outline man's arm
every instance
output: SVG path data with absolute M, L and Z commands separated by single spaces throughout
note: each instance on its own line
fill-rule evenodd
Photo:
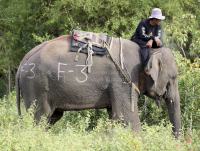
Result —
M 149 41 L 151 38 L 153 41 L 154 37 L 155 36 L 151 36 L 147 35 L 146 30 L 145 24 L 144 21 L 141 21 L 139 25 L 138 26 L 139 35 L 140 39 L 144 40 L 145 41 Z
M 162 27 L 163 26 L 159 25 L 156 30 L 155 35 L 156 36 L 149 36 L 152 37 L 150 40 L 149 39 L 146 45 L 147 47 L 151 48 L 153 43 L 153 41 L 155 41 L 157 45 L 158 46 L 162 46 L 162 43 L 160 39 L 162 38 Z
M 156 36 L 157 37 L 160 39 L 162 38 L 162 27 L 161 23 L 158 27 L 157 33 Z
M 156 41 L 157 46 L 162 46 L 161 37 L 162 39 L 162 26 L 161 23 L 158 27 L 156 36 L 154 38 L 155 43 Z

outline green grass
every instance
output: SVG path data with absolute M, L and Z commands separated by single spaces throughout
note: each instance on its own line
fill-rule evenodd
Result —
M 66 119 L 66 115 L 71 115 L 66 112 L 65 116 L 50 129 L 48 131 L 46 128 L 47 126 L 45 117 L 43 117 L 39 125 L 36 127 L 33 117 L 33 111 L 31 108 L 27 114 L 22 104 L 22 118 L 18 118 L 15 97 L 13 92 L 8 99 L 4 98 L 0 100 L 0 150 L 5 151 L 49 151 L 132 151 L 130 150 L 143 151 L 149 150 L 156 151 L 189 151 L 191 150 L 196 151 L 200 150 L 200 131 L 193 130 L 189 135 L 192 139 L 189 143 L 185 141 L 186 135 L 181 137 L 180 139 L 175 139 L 171 131 L 171 124 L 165 122 L 161 122 L 160 125 L 155 125 L 150 127 L 145 124 L 143 124 L 141 133 L 137 134 L 132 132 L 129 126 L 125 126 L 122 124 L 116 124 L 116 122 L 112 122 L 106 118 L 99 118 L 97 122 L 95 127 L 89 129 L 90 123 L 90 115 L 81 116 L 81 112 L 79 115 L 76 122 L 70 120 L 70 118 Z

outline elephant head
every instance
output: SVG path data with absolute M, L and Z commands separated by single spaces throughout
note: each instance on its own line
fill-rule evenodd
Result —
M 181 127 L 180 112 L 180 100 L 178 88 L 178 72 L 175 64 L 174 57 L 170 49 L 166 48 L 160 48 L 155 50 L 151 50 L 151 56 L 148 63 L 147 67 L 149 71 L 150 75 L 150 76 L 145 75 L 145 73 L 141 72 L 140 85 L 140 89 L 142 93 L 155 100 L 159 108 L 160 108 L 161 104 L 161 100 L 164 99 L 166 102 L 168 109 L 168 113 L 170 117 L 170 122 L 172 123 L 174 132 L 177 137 L 179 136 Z

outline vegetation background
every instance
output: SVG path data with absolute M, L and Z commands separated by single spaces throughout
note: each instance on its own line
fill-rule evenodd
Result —
M 0 130 L 0 150 L 171 150 L 200 150 L 200 72 L 200 61 L 199 57 L 200 53 L 200 0 L 155 0 L 151 1 L 147 0 L 50 0 L 0 0 Z M 105 110 L 89 110 L 77 112 L 74 111 L 66 112 L 63 118 L 50 130 L 45 131 L 45 122 L 39 126 L 35 127 L 32 116 L 32 110 L 29 113 L 23 112 L 23 118 L 20 120 L 17 114 L 15 92 L 15 75 L 20 62 L 26 53 L 34 47 L 44 41 L 52 39 L 65 34 L 70 35 L 74 29 L 78 29 L 101 33 L 107 33 L 111 36 L 117 37 L 121 37 L 129 39 L 133 35 L 140 20 L 149 17 L 152 9 L 157 7 L 161 8 L 163 13 L 166 18 L 162 23 L 163 27 L 163 40 L 166 46 L 170 47 L 173 51 L 179 73 L 179 88 L 181 100 L 181 113 L 183 132 L 181 139 L 176 140 L 171 133 L 171 128 L 164 100 L 162 104 L 162 109 L 158 109 L 154 101 L 142 95 L 139 101 L 140 118 L 143 125 L 143 129 L 142 133 L 138 135 L 131 132 L 129 127 L 126 128 L 122 125 L 116 125 L 108 120 L 107 115 Z

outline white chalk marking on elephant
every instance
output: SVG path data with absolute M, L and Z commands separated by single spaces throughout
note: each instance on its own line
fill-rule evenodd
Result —
M 63 76 L 60 76 L 60 73 L 64 73 L 66 71 L 62 71 L 60 70 L 61 66 L 61 65 L 65 65 L 66 66 L 68 64 L 60 63 L 59 61 L 58 66 L 58 81 L 61 79 L 59 78 Z
M 68 70 L 69 73 L 73 73 L 75 71 L 71 70 Z
M 25 64 L 26 66 L 27 64 L 28 63 L 24 64 L 24 66 L 21 66 L 21 72 L 20 77 L 21 79 L 22 72 L 26 71 L 24 69 Z
M 30 70 L 30 72 L 34 73 L 33 74 L 33 76 L 29 77 L 31 76 L 27 76 L 27 78 L 32 79 L 35 77 L 35 72 L 33 70 L 35 67 L 35 63 L 30 63 L 27 65 L 32 66 L 33 64 L 33 66 Z
M 82 80 L 79 80 L 76 76 L 76 80 L 81 83 L 86 82 L 88 78 L 87 74 L 83 71 L 89 66 L 87 65 L 77 65 L 75 66 L 80 66 L 85 67 L 81 70 L 81 74 L 82 72 L 85 76 L 85 80 L 80 81 Z
M 28 73 L 29 72 L 33 73 L 33 76 L 27 76 L 27 78 L 32 79 L 35 77 L 35 72 L 33 71 L 35 67 L 35 63 L 31 63 L 27 64 L 28 63 L 24 64 L 24 66 L 21 66 L 21 73 L 24 72 Z M 26 65 L 30 66 L 34 65 L 33 66 L 29 71 L 25 70 L 24 69 L 25 65 L 26 66 L 28 66 Z M 21 75 L 20 73 L 20 79 L 21 77 L 22 73 Z

